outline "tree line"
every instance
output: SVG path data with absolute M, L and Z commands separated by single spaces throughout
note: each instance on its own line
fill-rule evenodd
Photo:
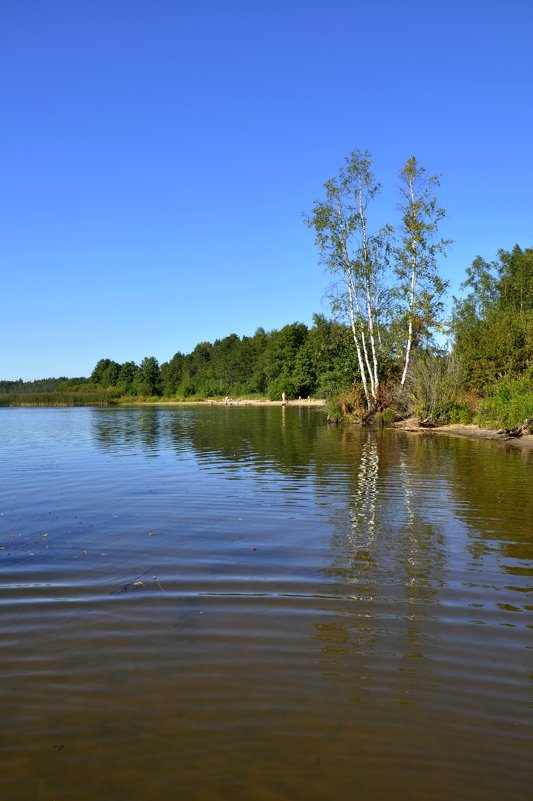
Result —
M 100 359 L 90 377 L 90 384 L 104 388 L 116 388 L 122 395 L 189 398 L 232 395 L 236 396 L 257 395 L 279 400 L 283 392 L 290 398 L 333 394 L 352 382 L 355 368 L 348 330 L 345 326 L 320 314 L 314 314 L 312 327 L 296 322 L 268 332 L 261 327 L 251 336 L 239 336 L 234 333 L 213 342 L 205 341 L 198 343 L 191 353 L 177 352 L 170 360 L 160 364 L 154 356 L 144 358 L 139 365 L 129 362 L 121 365 L 109 359 Z
M 401 415 L 412 411 L 436 422 L 471 419 L 476 412 L 502 420 L 504 404 L 517 406 L 512 414 L 533 413 L 533 249 L 516 246 L 509 252 L 501 250 L 491 263 L 479 255 L 467 270 L 463 297 L 453 299 L 451 319 L 443 320 L 448 279 L 442 273 L 442 259 L 451 243 L 438 232 L 446 213 L 436 198 L 440 181 L 411 156 L 398 173 L 400 190 L 395 225 L 383 219 L 373 226 L 375 202 L 382 188 L 374 176 L 370 152 L 354 150 L 336 175 L 324 184 L 322 194 L 305 220 L 314 233 L 321 262 L 333 280 L 328 290 L 332 317 L 315 313 L 311 328 L 298 321 L 268 332 L 259 327 L 251 337 L 232 334 L 212 342 L 199 342 L 191 353 L 178 352 L 168 361 L 160 364 L 155 356 L 145 357 L 139 364 L 100 358 L 89 377 L 49 379 L 31 382 L 0 382 L 0 396 L 52 393 L 101 393 L 106 399 L 162 397 L 180 399 L 223 396 L 266 396 L 272 399 L 315 396 L 338 401 L 337 406 L 369 418 L 389 407 Z
M 188 398 L 255 395 L 278 400 L 284 391 L 288 398 L 315 396 L 328 397 L 352 385 L 357 368 L 347 326 L 321 314 L 314 314 L 312 327 L 298 321 L 268 332 L 260 326 L 252 336 L 239 336 L 234 333 L 213 342 L 202 341 L 189 353 L 176 352 L 171 359 L 160 364 L 155 356 L 147 356 L 138 364 L 132 361 L 120 363 L 109 358 L 100 358 L 89 377 L 71 379 L 53 378 L 30 382 L 0 382 L 0 393 L 33 393 L 106 391 L 109 397 L 146 397 Z

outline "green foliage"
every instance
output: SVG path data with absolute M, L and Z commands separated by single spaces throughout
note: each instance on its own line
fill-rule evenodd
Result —
M 29 406 L 106 406 L 115 404 L 118 398 L 117 393 L 111 390 L 105 391 L 90 391 L 78 390 L 76 391 L 24 392 L 18 393 L 13 392 L 5 393 L 0 393 L 0 407 Z
M 350 326 L 355 363 L 350 378 L 361 382 L 367 408 L 371 414 L 380 408 L 382 396 L 381 385 L 394 375 L 401 376 L 401 386 L 405 381 L 412 351 L 431 346 L 434 332 L 442 329 L 443 296 L 449 283 L 438 274 L 438 257 L 444 254 L 450 242 L 436 236 L 445 211 L 438 206 L 435 192 L 439 184 L 437 177 L 428 175 L 413 155 L 400 172 L 402 200 L 398 230 L 387 224 L 378 229 L 370 230 L 368 208 L 381 190 L 372 173 L 372 158 L 368 151 L 355 150 L 346 159 L 338 175 L 324 184 L 325 197 L 315 203 L 306 224 L 315 230 L 315 240 L 323 264 L 334 279 L 330 294 L 333 313 Z M 327 396 L 334 389 L 329 379 L 317 382 Z
M 404 381 L 412 347 L 426 346 L 430 343 L 432 330 L 439 327 L 443 308 L 442 298 L 449 283 L 441 278 L 437 270 L 438 255 L 444 255 L 451 241 L 437 238 L 438 228 L 445 215 L 445 210 L 437 205 L 436 190 L 439 186 L 439 178 L 434 175 L 428 175 L 426 170 L 413 155 L 406 163 L 400 173 L 402 199 L 401 211 L 402 215 L 398 243 L 395 248 L 395 271 L 397 279 L 394 294 L 397 301 L 396 317 L 403 328 L 406 342 Z
M 397 416 L 395 411 L 391 408 L 387 408 L 383 410 L 381 417 L 384 424 L 388 425 L 395 422 Z
M 133 387 L 136 375 L 139 369 L 137 365 L 132 361 L 124 363 L 121 365 L 116 386 L 122 395 L 128 395 L 133 394 Z
M 0 381 L 0 394 L 35 395 L 42 393 L 76 392 L 80 390 L 86 390 L 90 391 L 95 388 L 91 384 L 90 380 L 86 378 L 70 378 L 61 377 L 57 378 L 49 378 L 41 379 L 29 382 L 24 382 L 20 379 L 17 381 Z
M 272 401 L 277 401 L 282 399 L 283 393 L 285 393 L 286 399 L 290 400 L 298 397 L 296 384 L 288 377 L 284 375 L 280 375 L 269 383 L 268 388 L 268 398 Z
M 310 329 L 307 345 L 311 362 L 313 366 L 316 384 L 308 393 L 327 399 L 338 395 L 345 389 L 352 385 L 354 375 L 358 374 L 357 358 L 351 333 L 347 327 L 334 320 L 328 320 L 324 315 L 314 314 L 313 319 L 314 326 Z M 304 390 L 302 397 L 306 394 Z
M 90 378 L 91 382 L 105 388 L 115 386 L 118 382 L 121 366 L 116 362 L 107 358 L 99 360 L 92 373 Z
M 490 428 L 498 428 L 502 427 L 509 428 L 518 425 L 533 416 L 533 371 L 529 370 L 518 378 L 505 378 L 501 379 L 489 387 L 479 409 L 476 420 L 479 425 Z
M 315 202 L 312 213 L 305 221 L 315 232 L 315 242 L 320 252 L 321 261 L 335 279 L 330 294 L 332 311 L 349 325 L 352 333 L 352 345 L 357 355 L 357 370 L 350 378 L 360 377 L 367 406 L 375 408 L 379 388 L 382 339 L 379 332 L 386 327 L 385 321 L 390 291 L 384 279 L 388 262 L 389 241 L 392 230 L 387 224 L 377 231 L 369 231 L 367 208 L 382 189 L 375 179 L 372 170 L 372 158 L 368 151 L 353 150 L 345 161 L 337 176 L 324 183 L 325 199 Z
M 461 367 L 461 379 L 465 388 L 480 391 L 487 385 L 496 383 L 504 378 L 517 378 L 533 366 L 533 249 L 522 250 L 517 245 L 511 252 L 499 251 L 498 260 L 490 264 L 478 256 L 467 272 L 467 278 L 462 287 L 471 290 L 463 299 L 455 299 L 452 324 L 455 357 Z
M 118 398 L 125 400 L 156 398 L 188 400 L 218 397 L 264 397 L 266 393 L 278 400 L 285 391 L 287 399 L 314 395 L 319 391 L 330 396 L 350 386 L 355 365 L 349 330 L 340 323 L 315 314 L 313 328 L 297 322 L 269 332 L 259 327 L 252 337 L 241 337 L 233 334 L 213 342 L 200 342 L 189 355 L 177 351 L 171 360 L 160 366 L 154 356 L 147 357 L 138 365 L 131 361 L 120 364 L 108 358 L 99 360 L 88 379 L 51 378 L 33 382 L 14 381 L 0 381 L 0 394 L 10 395 L 3 403 L 12 403 L 24 394 L 28 403 L 83 402 L 111 402 Z M 76 393 L 72 398 L 54 399 L 50 393 Z
M 436 418 L 441 425 L 454 424 L 460 424 L 467 425 L 472 423 L 474 419 L 474 414 L 467 404 L 454 401 L 450 401 L 437 407 L 436 412 Z
M 109 403 L 126 397 L 190 399 L 231 396 L 264 396 L 280 400 L 284 391 L 288 399 L 313 395 L 329 399 L 338 399 L 342 412 L 363 414 L 364 395 L 357 399 L 354 387 L 361 387 L 357 356 L 350 326 L 315 314 L 311 329 L 299 321 L 269 332 L 259 327 L 251 338 L 233 334 L 213 342 L 200 342 L 189 355 L 179 352 L 161 367 L 154 356 L 144 358 L 139 366 L 132 361 L 119 364 L 110 359 L 99 359 L 89 378 L 49 378 L 30 382 L 0 381 L 2 404 Z M 486 396 L 478 418 L 484 425 L 511 426 L 531 415 L 531 376 L 533 369 L 533 250 L 516 247 L 510 252 L 500 251 L 498 261 L 490 264 L 479 257 L 468 270 L 465 285 L 471 293 L 455 303 L 453 322 L 454 345 L 452 355 L 418 346 L 414 352 L 407 387 L 398 391 L 400 352 L 393 349 L 402 325 L 380 330 L 382 349 L 379 353 L 381 376 L 376 408 L 408 409 L 406 400 L 421 419 L 429 417 L 436 422 L 470 422 L 472 414 L 469 405 L 463 402 L 466 389 Z
M 326 405 L 326 410 L 328 418 L 335 420 L 339 420 L 344 416 L 341 404 L 338 399 L 330 399 Z
M 455 368 L 455 364 L 448 354 L 437 351 L 418 352 L 411 365 L 406 386 L 410 394 L 412 408 L 419 420 L 430 420 L 434 423 L 444 424 L 450 422 L 453 409 L 457 406 L 457 400 L 459 388 Z
M 503 308 L 508 308 L 518 312 L 533 312 L 533 249 L 529 248 L 523 251 L 517 244 L 511 252 L 500 250 L 498 254 L 500 261 L 498 269 L 499 277 L 497 288 L 499 296 L 499 305 Z
M 137 396 L 150 397 L 157 397 L 162 394 L 161 385 L 161 379 L 159 363 L 155 357 L 151 356 L 143 359 L 138 370 L 135 374 L 133 381 L 133 388 L 134 392 Z
M 288 397 L 296 397 L 301 394 L 309 394 L 310 390 L 314 389 L 315 381 L 310 369 L 309 361 L 303 351 L 307 344 L 308 332 L 307 326 L 301 323 L 293 323 L 271 333 L 261 356 L 261 371 L 267 383 L 269 396 L 285 391 Z

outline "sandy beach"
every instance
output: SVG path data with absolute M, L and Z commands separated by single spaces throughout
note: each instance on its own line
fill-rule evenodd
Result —
M 490 440 L 502 444 L 525 449 L 533 448 L 533 435 L 528 435 L 517 437 L 502 436 L 492 429 L 481 428 L 474 424 L 455 424 L 440 426 L 433 428 L 426 428 L 419 425 L 417 418 L 410 418 L 398 422 L 393 425 L 394 428 L 418 434 L 433 435 L 444 435 L 477 439 Z
M 325 400 L 317 399 L 301 399 L 286 401 L 273 401 L 261 399 L 230 399 L 227 401 L 223 400 L 183 401 L 163 401 L 150 403 L 149 405 L 164 406 L 266 406 L 279 407 L 283 406 L 298 407 L 307 407 L 312 406 L 317 407 L 321 407 L 325 406 Z M 144 402 L 143 405 L 148 405 Z

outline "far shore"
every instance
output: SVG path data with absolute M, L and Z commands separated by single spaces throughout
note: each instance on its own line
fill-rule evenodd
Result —
M 235 406 L 262 406 L 285 407 L 289 406 L 294 407 L 306 407 L 308 406 L 321 407 L 325 406 L 326 401 L 322 399 L 301 399 L 286 401 L 274 401 L 263 399 L 235 399 L 229 398 L 227 402 L 224 400 L 213 400 L 169 401 L 164 400 L 160 401 L 128 401 L 122 405 L 136 405 L 165 406 L 224 406 L 228 407 Z

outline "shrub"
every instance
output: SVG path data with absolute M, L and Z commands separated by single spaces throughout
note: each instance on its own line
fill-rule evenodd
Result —
M 462 424 L 467 425 L 473 422 L 474 416 L 472 411 L 466 404 L 452 401 L 446 404 L 441 407 L 436 409 L 436 421 L 443 425 L 450 424 Z
M 529 370 L 519 378 L 502 378 L 489 387 L 485 398 L 481 403 L 477 418 L 477 424 L 491 428 L 513 427 L 533 416 L 533 373 Z
M 389 408 L 385 408 L 382 413 L 381 418 L 384 425 L 388 425 L 396 421 L 396 413 L 393 409 Z
M 458 402 L 458 389 L 457 366 L 453 360 L 447 354 L 439 353 L 425 353 L 421 352 L 416 355 L 410 370 L 408 387 L 410 392 L 413 411 L 421 421 L 428 418 L 435 423 L 462 422 L 467 419 L 470 413 L 467 406 Z M 471 422 L 471 416 L 468 421 Z
M 268 397 L 270 401 L 282 400 L 282 393 L 285 392 L 286 398 L 291 399 L 297 398 L 300 393 L 292 378 L 281 375 L 271 381 L 268 386 Z
M 326 405 L 326 410 L 328 418 L 338 420 L 343 417 L 343 411 L 340 403 L 338 399 L 330 399 Z

